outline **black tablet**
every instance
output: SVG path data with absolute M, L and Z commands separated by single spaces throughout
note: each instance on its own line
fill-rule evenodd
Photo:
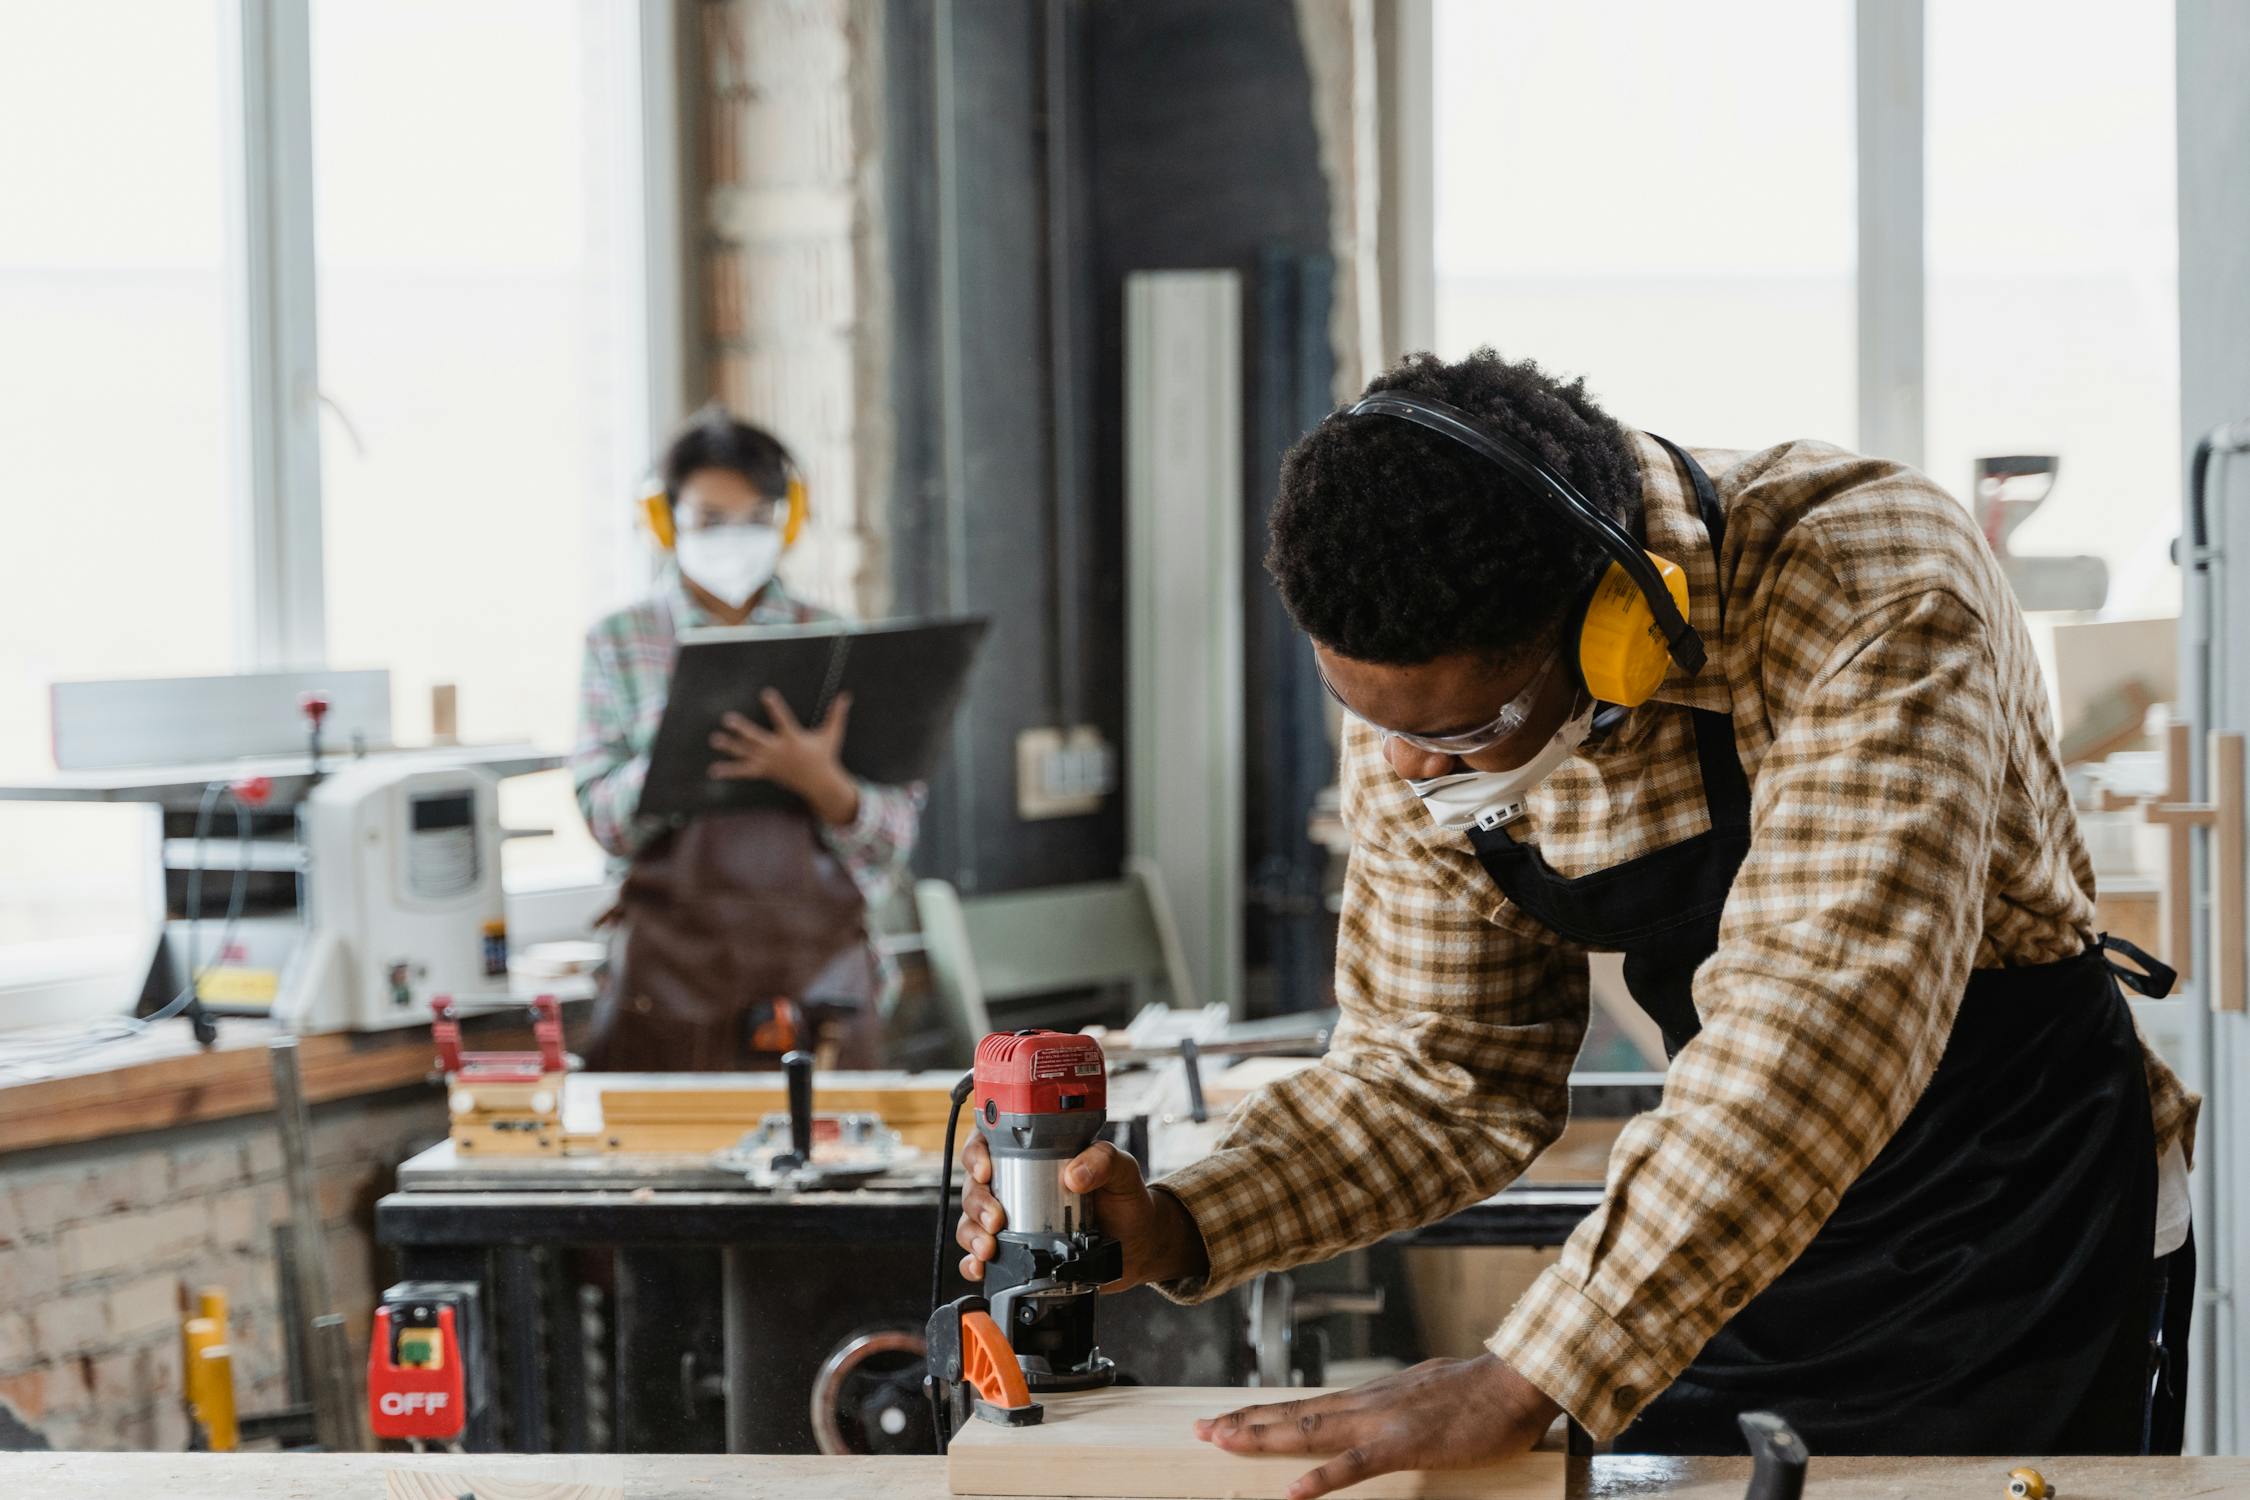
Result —
M 766 688 L 777 689 L 801 724 L 812 725 L 824 719 L 837 695 L 848 692 L 853 702 L 841 758 L 847 771 L 874 784 L 896 785 L 927 779 L 939 760 L 988 619 L 968 618 L 862 624 L 714 627 L 685 630 L 638 810 L 642 815 L 680 821 L 708 811 L 797 804 L 795 795 L 770 782 L 712 780 L 708 770 L 718 757 L 708 741 L 727 712 L 738 712 L 762 726 L 770 723 L 760 698 Z

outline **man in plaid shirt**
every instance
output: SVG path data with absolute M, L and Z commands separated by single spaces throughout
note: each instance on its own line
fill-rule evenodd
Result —
M 2193 1260 L 2184 1186 L 2198 1102 L 2137 1036 L 2094 919 L 2092 869 L 2074 822 L 2028 631 L 1987 546 L 1957 503 L 1910 469 L 1804 441 L 1750 453 L 1684 450 L 1612 422 L 1582 389 L 1484 351 L 1455 365 L 1418 355 L 1370 387 L 1395 399 L 1331 416 L 1288 455 L 1266 563 L 1350 722 L 1343 753 L 1344 814 L 1354 836 L 1335 975 L 1342 1020 L 1324 1060 L 1246 1101 L 1214 1154 L 1152 1186 L 1106 1145 L 1066 1169 L 1127 1248 L 1126 1279 L 1190 1301 L 1444 1217 L 1501 1189 L 1559 1134 L 1587 1014 L 1587 951 L 1623 951 L 1633 997 L 1661 1027 L 1672 1059 L 1661 1104 L 1620 1133 L 1601 1202 L 1473 1361 L 1435 1361 L 1347 1394 L 1216 1417 L 1199 1432 L 1227 1450 L 1332 1455 L 1291 1493 L 1311 1497 L 1388 1470 L 1474 1465 L 1522 1451 L 1560 1414 L 1637 1451 L 1741 1452 L 1740 1411 L 1776 1409 L 1820 1452 L 2176 1452 Z M 1641 694 L 1597 695 L 1599 584 L 1613 557 L 1533 489 L 1561 484 L 1683 575 L 1685 620 L 1709 651 L 1699 672 L 1675 661 Z M 1003 1219 L 974 1145 L 958 1238 L 978 1276 Z

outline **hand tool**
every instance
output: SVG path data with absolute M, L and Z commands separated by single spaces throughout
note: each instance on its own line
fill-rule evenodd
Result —
M 2014 1500 L 2054 1500 L 2059 1492 L 2047 1482 L 2038 1470 L 2027 1467 L 2019 1467 L 2009 1471 L 2007 1493 Z
M 988 1035 L 977 1046 L 973 1075 L 976 1125 L 991 1155 L 993 1192 L 1007 1217 L 995 1258 L 984 1268 L 985 1293 L 934 1308 L 928 1331 L 929 1389 L 939 1406 L 940 1441 L 970 1415 L 1009 1425 L 1039 1422 L 1042 1410 L 1033 1393 L 1088 1390 L 1112 1383 L 1115 1368 L 1094 1343 L 1094 1317 L 1099 1288 L 1123 1275 L 1122 1244 L 1099 1229 L 1086 1199 L 1061 1181 L 1066 1164 L 1093 1143 L 1106 1120 L 1106 1076 L 1100 1045 L 1090 1037 L 1037 1029 Z M 952 1126 L 949 1121 L 946 1182 L 941 1190 L 939 1254 L 942 1261 L 947 1226 Z
M 834 1191 L 859 1186 L 890 1171 L 911 1167 L 920 1153 L 903 1152 L 899 1133 L 886 1127 L 879 1117 L 867 1111 L 820 1115 L 813 1110 L 813 1053 L 792 1049 L 783 1058 L 788 1113 L 767 1115 L 757 1128 L 745 1134 L 736 1145 L 713 1156 L 716 1166 L 742 1173 L 751 1186 L 787 1191 Z
M 1769 1412 L 1746 1412 L 1737 1417 L 1754 1459 L 1754 1469 L 1745 1500 L 1798 1500 L 1803 1491 L 1809 1452 L 1801 1439 L 1782 1417 Z

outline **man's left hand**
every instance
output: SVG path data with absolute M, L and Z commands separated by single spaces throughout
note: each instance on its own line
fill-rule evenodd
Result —
M 1543 1436 L 1561 1410 L 1547 1395 L 1494 1355 L 1465 1360 L 1433 1360 L 1358 1387 L 1316 1398 L 1249 1407 L 1195 1424 L 1196 1436 L 1230 1452 L 1335 1455 L 1293 1483 L 1287 1500 L 1308 1500 L 1388 1472 L 1478 1467 L 1527 1452 Z

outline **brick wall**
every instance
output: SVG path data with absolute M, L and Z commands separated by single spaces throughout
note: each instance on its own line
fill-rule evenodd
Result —
M 284 1332 L 272 1229 L 285 1215 L 281 1154 L 271 1114 L 202 1126 L 0 1157 L 0 1447 L 16 1423 L 59 1449 L 181 1449 L 188 1438 L 181 1402 L 179 1325 L 184 1296 L 207 1284 L 227 1288 L 238 1404 L 243 1412 L 272 1409 L 288 1402 Z M 372 1204 L 390 1185 L 398 1162 L 444 1135 L 444 1101 L 433 1089 L 321 1106 L 314 1115 L 316 1169 L 334 1300 L 363 1346 L 375 1294 L 391 1279 L 372 1237 Z
M 689 83 L 702 105 L 699 267 L 704 283 L 704 351 L 714 395 L 739 415 L 772 428 L 797 456 L 810 488 L 814 522 L 784 567 L 788 582 L 825 604 L 862 614 L 879 613 L 887 594 L 876 544 L 887 451 L 878 327 L 884 295 L 877 221 L 877 138 L 864 97 L 877 87 L 879 28 L 868 0 L 703 0 L 698 55 L 702 76 Z

